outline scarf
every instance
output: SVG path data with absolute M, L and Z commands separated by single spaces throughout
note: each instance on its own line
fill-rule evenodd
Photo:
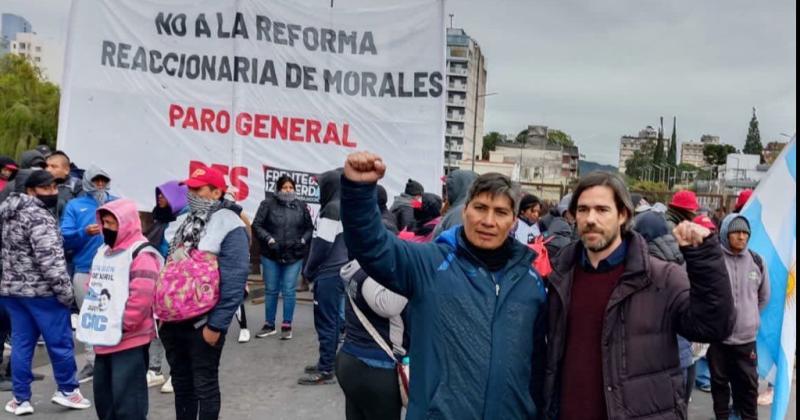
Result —
M 183 248 L 187 253 L 192 250 L 196 249 L 205 232 L 205 228 L 213 213 L 219 209 L 223 204 L 219 201 L 200 198 L 190 193 L 188 195 L 189 209 L 189 213 L 178 229 L 170 245 L 169 252 L 170 255 L 179 248 Z
M 462 227 L 461 232 L 462 238 L 469 252 L 489 269 L 490 272 L 496 272 L 504 268 L 512 257 L 513 251 L 512 243 L 514 239 L 508 238 L 500 248 L 492 250 L 488 250 L 479 248 L 470 243 Z

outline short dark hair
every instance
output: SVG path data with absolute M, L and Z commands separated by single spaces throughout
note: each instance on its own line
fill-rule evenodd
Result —
M 62 157 L 66 160 L 67 164 L 67 166 L 70 166 L 71 162 L 71 160 L 67 154 L 64 151 L 58 150 L 55 151 L 47 155 L 45 159 L 48 160 L 51 158 L 56 157 Z
M 100 293 L 101 296 L 104 295 L 110 299 L 111 298 L 110 293 L 108 289 L 102 289 L 102 291 Z
M 593 172 L 583 177 L 582 177 L 574 192 L 570 203 L 569 210 L 573 215 L 577 216 L 577 209 L 580 196 L 587 190 L 595 187 L 604 186 L 609 188 L 613 191 L 615 204 L 618 212 L 627 212 L 627 220 L 623 228 L 623 232 L 627 232 L 631 229 L 633 222 L 634 209 L 630 193 L 623 180 L 616 174 L 605 172 Z
M 512 210 L 516 215 L 517 209 L 517 201 L 513 185 L 509 177 L 498 173 L 488 173 L 478 177 L 473 183 L 470 189 L 466 204 L 468 204 L 480 195 L 488 193 L 494 198 L 498 195 L 504 195 L 508 197 L 511 203 Z
M 292 187 L 295 188 L 296 184 L 294 180 L 290 176 L 286 175 L 282 175 L 277 181 L 276 184 L 276 192 L 280 192 L 282 188 L 287 182 L 292 184 Z

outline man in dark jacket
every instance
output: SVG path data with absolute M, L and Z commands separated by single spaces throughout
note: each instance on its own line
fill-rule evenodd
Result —
M 544 355 L 545 291 L 542 279 L 531 267 L 534 255 L 528 248 L 508 236 L 516 221 L 515 196 L 510 179 L 499 174 L 486 174 L 476 179 L 467 195 L 463 216 L 465 224 L 444 232 L 434 243 L 418 244 L 403 242 L 383 229 L 375 197 L 375 185 L 387 170 L 379 156 L 368 153 L 356 153 L 348 157 L 342 182 L 342 194 L 344 235 L 349 251 L 375 281 L 409 299 L 411 334 L 410 356 L 413 373 L 407 419 L 518 419 L 535 418 L 540 409 L 541 374 Z
M 62 151 L 57 151 L 48 155 L 46 159 L 47 170 L 56 180 L 59 198 L 56 213 L 57 220 L 60 221 L 67 203 L 78 196 L 82 191 L 82 185 L 81 180 L 70 175 L 70 170 L 71 162 L 68 156 Z
M 677 333 L 693 341 L 718 340 L 727 336 L 731 329 L 732 295 L 718 241 L 708 229 L 686 222 L 674 230 L 688 269 L 650 257 L 646 242 L 639 234 L 630 232 L 633 210 L 629 194 L 623 182 L 616 174 L 592 173 L 581 180 L 572 198 L 570 210 L 576 217 L 581 240 L 563 249 L 550 277 L 549 310 L 548 356 L 545 386 L 546 418 L 563 420 L 656 418 L 661 419 L 686 419 L 686 407 L 681 397 L 684 382 L 679 363 Z
M 396 225 L 399 232 L 409 227 L 413 227 L 415 222 L 413 209 L 414 210 L 414 201 L 420 201 L 424 192 L 424 187 L 417 181 L 409 179 L 405 187 L 404 193 L 395 198 L 390 211 L 394 216 Z
M 314 321 L 319 343 L 319 358 L 317 364 L 305 367 L 306 375 L 299 379 L 298 384 L 305 385 L 331 384 L 335 383 L 333 370 L 342 322 L 340 314 L 344 297 L 344 288 L 339 273 L 341 268 L 349 262 L 348 253 L 342 233 L 340 210 L 341 168 L 321 174 L 318 179 L 320 190 L 320 204 L 321 208 L 304 270 L 304 276 L 314 283 Z

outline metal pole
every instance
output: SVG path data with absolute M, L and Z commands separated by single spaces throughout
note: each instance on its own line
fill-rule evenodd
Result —
M 479 85 L 481 73 L 481 69 L 482 53 L 478 57 L 478 65 L 476 70 L 475 97 L 475 107 L 473 111 L 474 116 L 473 133 L 472 158 L 472 170 L 474 173 L 475 167 L 475 156 L 477 140 L 477 123 L 478 103 L 480 96 L 479 89 Z

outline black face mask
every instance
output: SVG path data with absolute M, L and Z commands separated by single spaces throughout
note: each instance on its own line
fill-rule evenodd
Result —
M 108 230 L 110 229 L 103 228 L 102 232 L 103 234 L 104 243 L 110 247 L 113 248 L 117 240 L 118 231 Z
M 58 201 L 58 196 L 59 195 L 56 194 L 52 195 L 38 195 L 36 196 L 45 206 L 48 209 L 57 207 Z

